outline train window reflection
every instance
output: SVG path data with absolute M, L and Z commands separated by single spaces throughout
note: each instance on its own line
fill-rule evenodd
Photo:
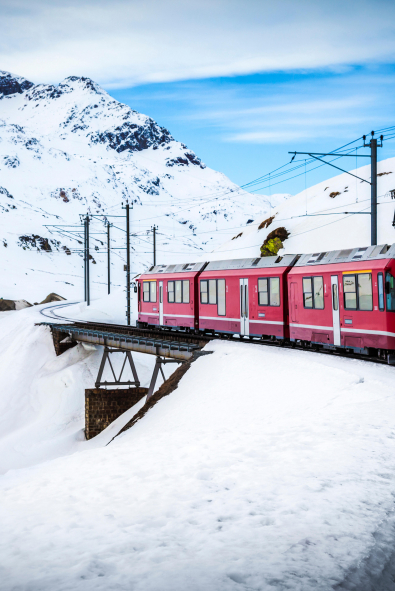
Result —
M 151 281 L 149 282 L 150 286 L 150 302 L 156 303 L 156 298 L 157 286 L 156 281 Z
M 268 305 L 269 303 L 268 281 L 268 279 L 266 278 L 260 278 L 262 279 L 258 279 L 258 304 L 261 305 Z
M 310 277 L 308 278 L 303 278 L 303 295 L 304 307 L 307 308 L 313 308 L 313 299 L 312 282 L 312 278 Z
M 324 307 L 323 281 L 323 277 L 313 277 L 314 293 L 314 308 L 319 309 L 323 309 Z
M 148 281 L 143 281 L 143 301 L 145 302 L 149 302 L 150 300 L 150 288 L 149 286 L 150 282 Z

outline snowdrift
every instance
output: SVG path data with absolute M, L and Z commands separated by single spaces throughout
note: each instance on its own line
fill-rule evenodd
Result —
M 172 394 L 159 402 L 142 420 L 107 446 L 80 452 L 23 470 L 11 470 L 0 479 L 2 535 L 0 541 L 1 589 L 58 590 L 131 590 L 137 591 L 268 590 L 320 591 L 334 589 L 382 590 L 394 544 L 395 449 L 393 368 L 354 360 L 340 359 L 314 353 L 215 341 L 205 348 L 215 352 L 196 361 Z M 83 359 L 89 369 L 93 356 Z M 51 396 L 48 388 L 42 397 Z

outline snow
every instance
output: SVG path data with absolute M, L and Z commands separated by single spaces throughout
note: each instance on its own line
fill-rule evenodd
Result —
M 61 322 L 62 315 L 79 320 L 90 319 L 95 321 L 116 322 L 121 321 L 119 299 L 125 294 L 120 290 L 110 296 L 93 302 L 90 308 L 83 304 L 70 305 L 66 307 L 64 303 L 37 306 L 16 312 L 4 312 L 0 314 L 0 474 L 12 469 L 25 467 L 96 445 L 106 445 L 139 409 L 145 401 L 141 401 L 111 425 L 96 440 L 84 441 L 84 420 L 85 388 L 93 388 L 104 348 L 81 344 L 56 357 L 49 328 L 35 325 L 42 322 Z M 133 355 L 141 385 L 148 388 L 156 357 L 137 353 Z M 123 359 L 117 357 L 112 362 L 118 374 Z M 173 370 L 167 365 L 163 370 L 168 377 Z M 124 371 L 124 379 L 132 379 L 130 370 Z M 110 379 L 111 375 L 107 367 L 103 379 Z M 50 314 L 50 319 L 40 313 Z M 162 381 L 159 376 L 158 388 Z
M 225 242 L 210 255 L 210 260 L 218 260 L 232 258 L 255 257 L 260 255 L 260 247 L 269 233 L 279 227 L 284 227 L 291 233 L 279 254 L 307 253 L 367 246 L 371 244 L 370 227 L 370 215 L 359 215 L 347 214 L 343 212 L 370 212 L 370 185 L 343 173 L 307 189 L 296 195 L 281 201 L 273 209 L 271 215 L 275 214 L 275 218 L 269 227 L 259 230 L 259 224 L 269 216 L 258 219 L 246 228 L 241 227 L 234 231 L 234 236 L 243 231 L 242 237 Z M 392 225 L 394 214 L 394 203 L 389 192 L 395 188 L 395 157 L 378 162 L 378 244 L 392 244 L 395 240 L 395 231 Z M 370 181 L 370 165 L 349 171 L 361 178 Z M 333 199 L 329 193 L 339 193 Z
M 159 402 L 142 420 L 107 446 L 86 450 L 23 470 L 11 470 L 0 479 L 2 535 L 0 541 L 1 589 L 70 590 L 133 589 L 137 591 L 226 590 L 240 589 L 279 590 L 379 589 L 380 574 L 392 554 L 395 528 L 393 507 L 395 454 L 393 367 L 293 350 L 284 350 L 257 345 L 214 341 L 205 348 L 214 352 L 195 361 L 176 391 Z
M 107 294 L 106 218 L 115 225 L 111 230 L 112 251 L 111 276 L 114 287 L 125 286 L 125 212 L 120 204 L 127 199 L 132 203 L 131 222 L 132 274 L 138 274 L 152 264 L 152 224 L 158 225 L 157 244 L 157 263 L 195 262 L 232 234 L 232 229 L 271 212 L 267 198 L 244 192 L 221 173 L 207 168 L 194 153 L 151 119 L 116 101 L 94 82 L 83 78 L 68 78 L 57 86 L 37 85 L 20 94 L 0 95 L 0 271 L 8 280 L 1 285 L 0 297 L 40 302 L 52 291 L 70 300 L 83 295 L 83 263 L 82 256 L 83 234 L 79 216 L 88 212 L 96 216 L 91 223 L 91 253 L 95 262 L 90 264 L 92 299 Z M 26 244 L 19 237 L 33 235 L 50 240 L 51 251 L 40 249 L 39 244 Z

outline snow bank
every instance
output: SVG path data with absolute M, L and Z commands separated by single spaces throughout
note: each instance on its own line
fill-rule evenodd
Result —
M 41 312 L 79 319 L 88 319 L 107 322 L 117 322 L 124 309 L 118 305 L 123 292 L 118 292 L 94 302 L 88 309 L 85 303 L 67 306 L 63 303 L 37 306 L 16 312 L 5 312 L 0 314 L 0 474 L 12 469 L 25 467 L 96 445 L 106 445 L 112 438 L 142 406 L 144 399 L 121 417 L 94 441 L 84 441 L 84 422 L 85 388 L 93 388 L 101 359 L 103 348 L 80 344 L 56 358 L 50 329 L 34 323 L 55 321 L 55 318 L 44 317 Z M 141 385 L 147 387 L 150 381 L 155 361 L 153 356 L 135 353 L 134 358 Z M 123 360 L 117 357 L 112 362 L 117 372 Z M 165 375 L 169 376 L 174 369 L 165 366 Z M 110 379 L 110 375 L 106 373 L 103 379 Z M 130 373 L 123 373 L 127 380 Z M 159 376 L 158 387 L 162 382 Z
M 189 591 L 268 590 L 318 591 L 333 589 L 380 589 L 375 583 L 390 556 L 394 541 L 393 501 L 395 492 L 394 368 L 299 351 L 216 341 L 205 347 L 215 353 L 196 360 L 173 394 L 161 400 L 143 419 L 108 446 L 71 455 L 27 470 L 11 471 L 0 479 L 2 536 L 0 540 L 1 590 L 78 590 Z

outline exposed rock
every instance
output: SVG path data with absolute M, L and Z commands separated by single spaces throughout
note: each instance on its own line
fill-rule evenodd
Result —
M 17 76 L 13 76 L 13 75 L 7 72 L 0 71 L 0 95 L 5 96 L 15 94 L 20 94 L 32 87 L 33 83 L 27 80 Z
M 289 237 L 290 233 L 283 227 L 279 227 L 268 234 L 266 238 L 261 247 L 261 257 L 272 256 L 277 255 L 279 250 L 283 248 L 283 242 Z
M 16 311 L 32 306 L 32 304 L 31 304 L 25 300 L 8 300 L 0 298 L 0 311 L 7 311 L 18 310 Z
M 64 301 L 67 299 L 55 293 L 51 293 L 39 304 L 45 304 L 53 302 Z

